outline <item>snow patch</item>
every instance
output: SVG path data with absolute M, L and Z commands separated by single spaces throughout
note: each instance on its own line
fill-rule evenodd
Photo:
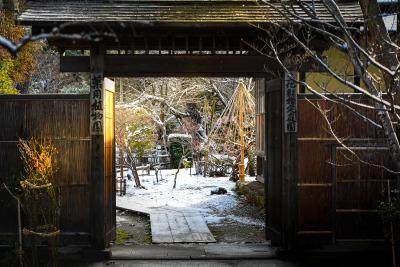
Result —
M 144 188 L 135 187 L 135 182 L 127 180 L 127 193 L 124 197 L 117 194 L 117 206 L 122 206 L 130 209 L 149 213 L 152 209 L 161 207 L 172 208 L 180 208 L 200 212 L 203 216 L 207 223 L 216 223 L 229 218 L 239 222 L 255 224 L 248 219 L 229 215 L 229 210 L 237 204 L 237 198 L 233 190 L 235 186 L 235 182 L 230 181 L 228 177 L 206 177 L 198 175 L 190 175 L 190 170 L 189 169 L 181 169 L 178 175 L 176 188 L 173 190 L 174 175 L 176 171 L 175 169 L 159 171 L 159 181 L 157 182 L 155 175 L 155 171 L 150 171 L 150 175 L 140 176 L 141 184 Z M 210 188 L 217 188 L 222 187 L 227 190 L 227 194 L 221 195 L 210 195 Z M 255 177 L 246 177 L 250 181 L 255 180 Z M 196 172 L 193 167 L 192 173 Z

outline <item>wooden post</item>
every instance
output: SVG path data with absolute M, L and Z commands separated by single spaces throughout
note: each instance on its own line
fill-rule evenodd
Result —
M 297 129 L 298 129 L 297 124 L 298 121 L 297 116 L 297 90 L 298 90 L 296 82 L 290 79 L 286 73 L 285 76 L 285 80 L 283 86 L 284 94 L 283 101 L 284 113 L 283 118 L 284 122 L 283 157 L 283 165 L 284 169 L 283 174 L 283 186 L 284 192 L 283 196 L 284 210 L 284 219 L 283 223 L 284 235 L 284 247 L 287 249 L 293 249 L 296 245 L 297 222 L 298 210 L 297 176 L 298 166 L 298 162 L 297 153 L 298 149 L 297 144 L 297 136 L 298 138 Z M 292 77 L 297 78 L 297 73 L 292 71 Z
M 104 90 L 103 86 L 104 60 L 104 43 L 91 43 L 90 54 L 90 62 L 91 84 L 90 92 L 91 102 L 90 144 L 91 157 L 90 161 L 91 191 L 90 189 L 91 235 L 91 244 L 93 248 L 102 250 L 105 249 L 105 159 L 104 120 L 105 114 L 103 114 L 104 110 Z M 101 86 L 99 83 L 101 80 Z

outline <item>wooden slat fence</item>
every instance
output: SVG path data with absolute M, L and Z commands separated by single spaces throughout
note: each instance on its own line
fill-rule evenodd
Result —
M 332 125 L 338 136 L 346 138 L 345 143 L 354 148 L 355 153 L 365 161 L 394 168 L 387 151 L 382 133 L 342 108 L 311 96 L 300 95 L 298 103 L 298 117 L 299 121 L 298 140 L 298 218 L 297 236 L 298 243 L 302 245 L 321 243 L 331 243 L 361 241 L 383 241 L 383 228 L 377 213 L 376 202 L 383 199 L 382 190 L 387 190 L 388 182 L 392 189 L 396 188 L 396 176 L 384 171 L 380 168 L 357 164 L 355 158 L 347 151 L 339 146 L 327 131 L 327 124 L 320 113 L 310 102 L 315 105 L 319 104 L 322 109 L 330 111 L 328 115 L 331 121 L 336 120 Z M 353 96 L 355 101 L 366 102 L 357 96 Z M 311 98 L 309 101 L 304 98 Z
M 0 95 L 0 123 L 1 127 L 0 136 L 0 214 L 0 240 L 4 240 L 8 236 L 16 233 L 17 229 L 16 204 L 2 185 L 6 178 L 21 172 L 23 168 L 17 146 L 19 138 L 26 140 L 31 137 L 51 139 L 58 151 L 58 169 L 55 175 L 55 186 L 59 190 L 61 242 L 65 241 L 71 244 L 90 244 L 90 157 L 89 108 L 89 95 Z

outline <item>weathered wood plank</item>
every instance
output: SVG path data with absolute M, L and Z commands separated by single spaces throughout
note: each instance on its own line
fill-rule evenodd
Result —
M 189 212 L 187 213 L 179 211 L 164 211 L 161 209 L 150 214 L 150 218 L 153 243 L 194 243 L 217 242 L 209 230 L 201 214 L 194 212 Z
M 186 216 L 186 220 L 187 222 L 193 238 L 196 242 L 216 242 L 215 238 L 213 236 L 209 230 L 201 214 L 185 214 Z
M 168 220 L 170 227 L 172 237 L 174 242 L 193 242 L 195 241 L 193 237 L 191 236 L 191 232 L 188 225 L 185 217 L 183 213 L 169 212 L 171 213 L 167 213 Z
M 150 218 L 152 237 L 152 242 L 155 243 L 171 243 L 174 241 L 172 236 L 171 233 L 170 224 L 169 224 L 167 215 L 164 213 L 152 213 L 151 215 L 150 213 Z

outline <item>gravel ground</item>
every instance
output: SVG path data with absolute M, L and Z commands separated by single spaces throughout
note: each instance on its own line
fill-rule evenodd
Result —
M 117 224 L 117 239 L 114 243 L 114 245 L 122 245 L 145 244 L 151 244 L 151 239 L 150 218 L 148 215 L 140 214 L 135 212 L 123 211 L 117 210 L 116 218 Z
M 260 209 L 252 204 L 246 203 L 244 195 L 237 195 L 238 204 L 225 211 L 228 214 L 218 214 L 219 210 L 215 210 L 217 216 L 220 215 L 224 215 L 225 219 L 217 222 L 208 223 L 208 226 L 218 243 L 260 243 L 267 242 L 265 235 L 265 216 L 260 213 Z M 114 243 L 114 245 L 146 244 L 151 244 L 151 233 L 149 216 L 132 212 L 117 210 L 117 228 L 118 235 L 117 239 Z
M 210 230 L 218 242 L 229 243 L 259 243 L 266 242 L 265 233 L 265 215 L 260 214 L 260 209 L 252 204 L 246 203 L 244 195 L 237 195 L 238 204 L 227 210 L 226 219 L 216 223 L 207 224 Z M 243 221 L 247 221 L 244 224 Z

